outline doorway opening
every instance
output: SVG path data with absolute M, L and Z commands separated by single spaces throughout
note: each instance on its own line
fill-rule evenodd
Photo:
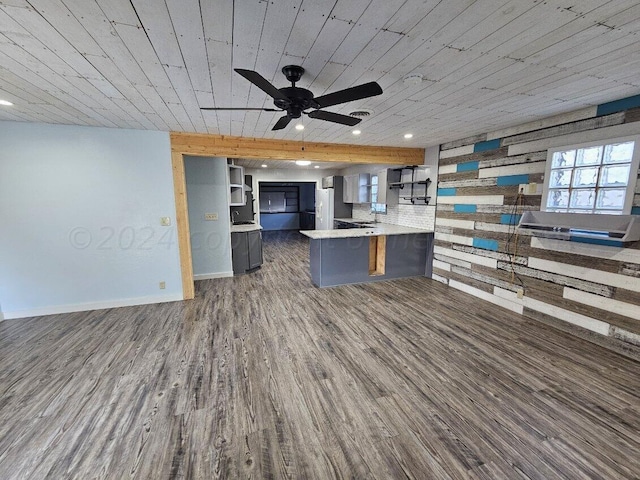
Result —
M 259 222 L 264 231 L 275 231 L 308 230 L 315 229 L 316 182 L 282 182 L 260 181 L 258 185 L 259 193 Z
M 170 135 L 174 190 L 182 282 L 184 299 L 194 298 L 194 285 L 185 175 L 184 155 L 236 158 L 267 159 L 276 164 L 280 158 L 288 161 L 303 159 L 331 162 L 337 167 L 337 163 L 344 162 L 351 164 L 364 163 L 410 165 L 424 164 L 425 150 L 421 148 L 410 148 L 318 143 L 270 139 L 261 139 L 237 137 L 226 137 L 218 135 L 182 133 L 172 132 Z

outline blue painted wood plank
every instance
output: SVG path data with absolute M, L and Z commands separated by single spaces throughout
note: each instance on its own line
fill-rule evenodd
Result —
M 519 175 L 513 175 L 497 177 L 497 186 L 509 186 L 529 183 L 529 174 L 521 174 Z
M 438 189 L 437 190 L 437 195 L 440 196 L 455 196 L 456 194 L 456 188 L 440 188 Z
M 481 238 L 473 238 L 473 247 L 489 250 L 497 251 L 498 249 L 498 243 L 496 240 L 492 240 Z
M 495 139 L 489 141 L 479 142 L 475 144 L 474 145 L 474 153 L 486 151 L 496 149 L 500 147 L 500 139 Z
M 468 204 L 454 204 L 454 212 L 457 213 L 476 213 L 477 211 L 477 207 L 476 205 Z
M 640 106 L 640 95 L 633 96 L 606 103 L 597 106 L 597 111 L 596 115 L 600 116 L 622 111 Z
M 468 162 L 457 164 L 457 172 L 461 172 L 478 170 L 479 166 L 479 161 L 471 161 L 473 162 Z
M 502 224 L 511 225 L 515 225 L 519 224 L 519 222 L 522 216 L 521 214 L 502 214 L 501 217 L 500 223 Z
M 591 244 L 607 246 L 621 247 L 624 246 L 624 243 L 616 240 L 602 239 L 583 237 L 570 236 L 569 240 L 573 242 Z

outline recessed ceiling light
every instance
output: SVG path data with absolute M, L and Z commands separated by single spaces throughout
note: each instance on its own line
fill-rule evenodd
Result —
M 311 164 L 311 161 L 305 160 L 296 160 L 295 163 L 296 165 L 303 166 L 307 166 Z
M 353 136 L 354 135 L 359 135 L 361 134 L 361 130 L 356 130 L 358 129 L 352 131 Z
M 261 167 L 263 168 L 267 168 L 267 165 L 266 164 L 262 164 Z
M 0 105 L 7 106 L 11 106 L 14 104 L 10 102 L 5 100 L 0 100 Z
M 319 169 L 321 167 L 319 165 L 315 165 L 314 167 L 315 169 Z
M 411 139 L 413 136 L 413 134 L 411 133 L 406 133 L 405 135 L 404 133 L 404 138 L 407 139 Z
M 303 128 L 305 128 L 303 124 L 297 124 L 295 127 L 295 129 L 300 131 L 305 129 Z

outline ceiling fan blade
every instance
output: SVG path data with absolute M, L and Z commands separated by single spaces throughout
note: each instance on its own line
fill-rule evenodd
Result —
M 289 123 L 292 119 L 287 115 L 285 115 L 280 118 L 276 123 L 272 129 L 272 131 L 284 129 Z
M 311 118 L 319 119 L 345 125 L 353 126 L 361 122 L 360 118 L 353 117 L 336 113 L 319 110 L 316 110 L 308 113 L 308 115 Z
M 257 72 L 249 70 L 235 68 L 234 71 L 241 75 L 273 98 L 275 99 L 290 100 L 274 86 Z
M 224 111 L 259 111 L 278 112 L 283 110 L 271 108 L 252 108 L 230 107 L 200 107 L 200 110 L 209 111 L 215 111 L 219 110 Z
M 382 94 L 383 90 L 377 82 L 370 82 L 358 86 L 352 87 L 315 98 L 314 100 L 318 105 L 321 108 L 370 97 Z

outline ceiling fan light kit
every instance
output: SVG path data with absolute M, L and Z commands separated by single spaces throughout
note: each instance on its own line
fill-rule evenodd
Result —
M 285 128 L 291 120 L 299 118 L 304 114 L 311 118 L 327 121 L 344 125 L 353 126 L 361 122 L 361 118 L 320 110 L 323 108 L 366 98 L 382 94 L 382 89 L 377 82 L 370 82 L 317 97 L 310 91 L 295 85 L 300 79 L 304 73 L 304 68 L 296 65 L 289 65 L 282 68 L 282 72 L 291 83 L 290 87 L 277 88 L 255 71 L 242 69 L 233 69 L 239 74 L 273 98 L 274 104 L 277 108 L 228 108 L 220 107 L 212 108 L 204 107 L 200 110 L 241 110 L 282 111 L 287 112 L 273 126 L 272 130 L 280 130 Z

